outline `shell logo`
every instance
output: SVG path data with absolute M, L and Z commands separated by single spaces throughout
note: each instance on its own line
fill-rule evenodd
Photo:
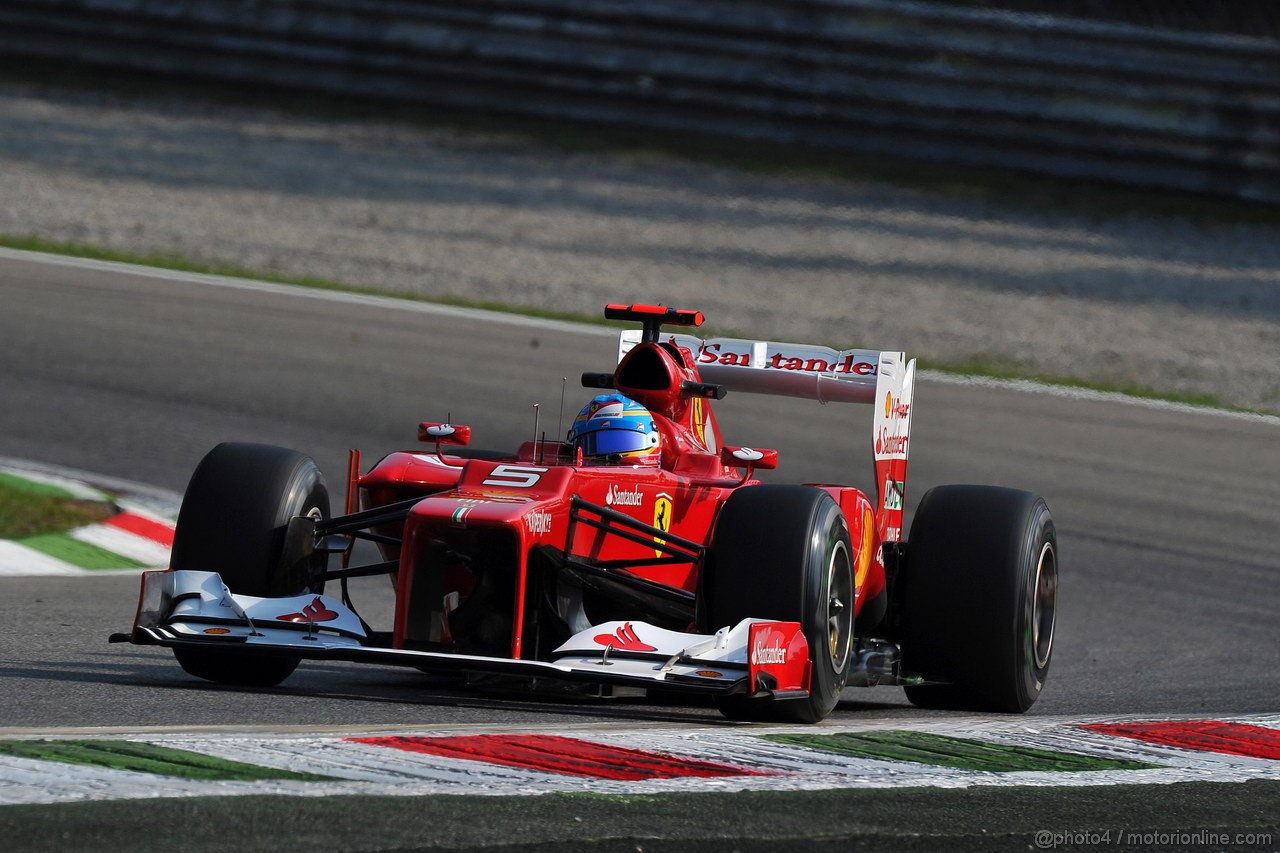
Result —
M 884 416 L 887 420 L 891 416 L 893 408 L 893 400 L 891 392 L 886 392 L 884 408 Z

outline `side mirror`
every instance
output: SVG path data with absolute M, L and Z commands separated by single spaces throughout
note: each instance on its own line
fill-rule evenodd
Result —
M 725 446 L 721 449 L 720 460 L 724 466 L 747 469 L 747 477 L 753 469 L 777 469 L 778 450 L 770 449 L 758 449 L 746 447 Z
M 419 425 L 418 432 L 418 437 L 420 441 L 429 443 L 458 445 L 463 446 L 469 444 L 471 435 L 471 428 L 467 426 L 444 423 L 424 422 Z

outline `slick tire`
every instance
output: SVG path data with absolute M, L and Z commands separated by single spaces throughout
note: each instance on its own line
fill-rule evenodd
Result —
M 292 450 L 262 444 L 224 443 L 211 450 L 197 466 L 185 493 L 176 525 L 170 567 L 217 572 L 231 592 L 261 597 L 279 597 L 323 591 L 324 554 L 285 554 L 286 548 L 299 549 L 300 543 L 286 543 L 286 527 L 294 516 L 329 517 L 330 507 L 327 483 L 312 458 Z M 187 673 L 214 682 L 246 686 L 275 686 L 295 671 L 300 658 L 187 647 L 174 649 L 177 660 Z
M 761 485 L 738 489 L 725 503 L 716 522 L 701 582 L 702 626 L 709 633 L 752 616 L 800 623 L 809 647 L 812 670 L 810 695 L 804 699 L 772 700 L 739 696 L 717 697 L 720 712 L 733 719 L 815 723 L 829 715 L 838 702 L 853 656 L 854 596 L 854 567 L 847 520 L 832 496 L 817 488 L 789 485 Z
M 900 638 L 903 670 L 937 683 L 905 687 L 908 700 L 920 707 L 1015 713 L 1026 712 L 1038 698 L 1047 678 L 1052 656 L 1058 589 L 1058 544 L 1053 519 L 1042 497 L 1027 492 L 990 486 L 942 486 L 925 493 L 911 525 L 905 564 L 898 580 L 901 611 Z

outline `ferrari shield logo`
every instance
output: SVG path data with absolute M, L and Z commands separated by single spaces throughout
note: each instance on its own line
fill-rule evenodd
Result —
M 660 493 L 655 500 L 653 526 L 663 531 L 669 531 L 670 527 L 673 508 L 671 496 L 665 493 Z M 664 551 L 655 549 L 655 555 L 659 557 L 664 556 Z M 665 544 L 665 540 L 655 537 L 655 541 L 661 544 Z

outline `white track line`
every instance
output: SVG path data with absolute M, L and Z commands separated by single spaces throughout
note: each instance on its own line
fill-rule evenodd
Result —
M 275 283 L 217 275 L 187 272 L 125 263 L 34 252 L 0 247 L 0 258 L 62 266 L 102 272 L 113 272 L 183 283 L 217 287 L 283 296 L 389 309 L 402 313 L 415 313 L 603 337 L 616 337 L 618 331 L 596 325 L 540 318 L 511 313 L 441 304 L 387 296 Z
M 1156 399 L 1133 396 L 1121 393 L 1042 383 L 1033 380 L 1003 379 L 978 376 L 949 374 L 925 369 L 918 375 L 924 380 L 941 384 L 979 387 L 1050 396 L 1067 399 L 1118 404 L 1174 413 L 1212 416 L 1280 426 L 1280 416 L 1257 413 L 1243 412 Z
M 616 337 L 616 330 L 589 324 L 540 318 L 484 309 L 466 308 L 392 297 L 273 283 L 215 275 L 177 271 L 132 264 L 26 251 L 0 247 L 0 258 L 4 258 L 99 271 L 125 273 L 145 277 L 277 295 L 375 307 L 404 312 L 474 320 L 484 322 L 603 337 Z M 1280 426 L 1280 416 L 1242 412 L 1132 396 L 1117 392 L 1106 392 L 1042 383 L 1030 380 L 1014 380 L 951 374 L 925 370 L 920 372 L 920 378 L 941 384 L 970 385 L 1074 399 L 1115 403 L 1172 412 L 1216 416 Z

